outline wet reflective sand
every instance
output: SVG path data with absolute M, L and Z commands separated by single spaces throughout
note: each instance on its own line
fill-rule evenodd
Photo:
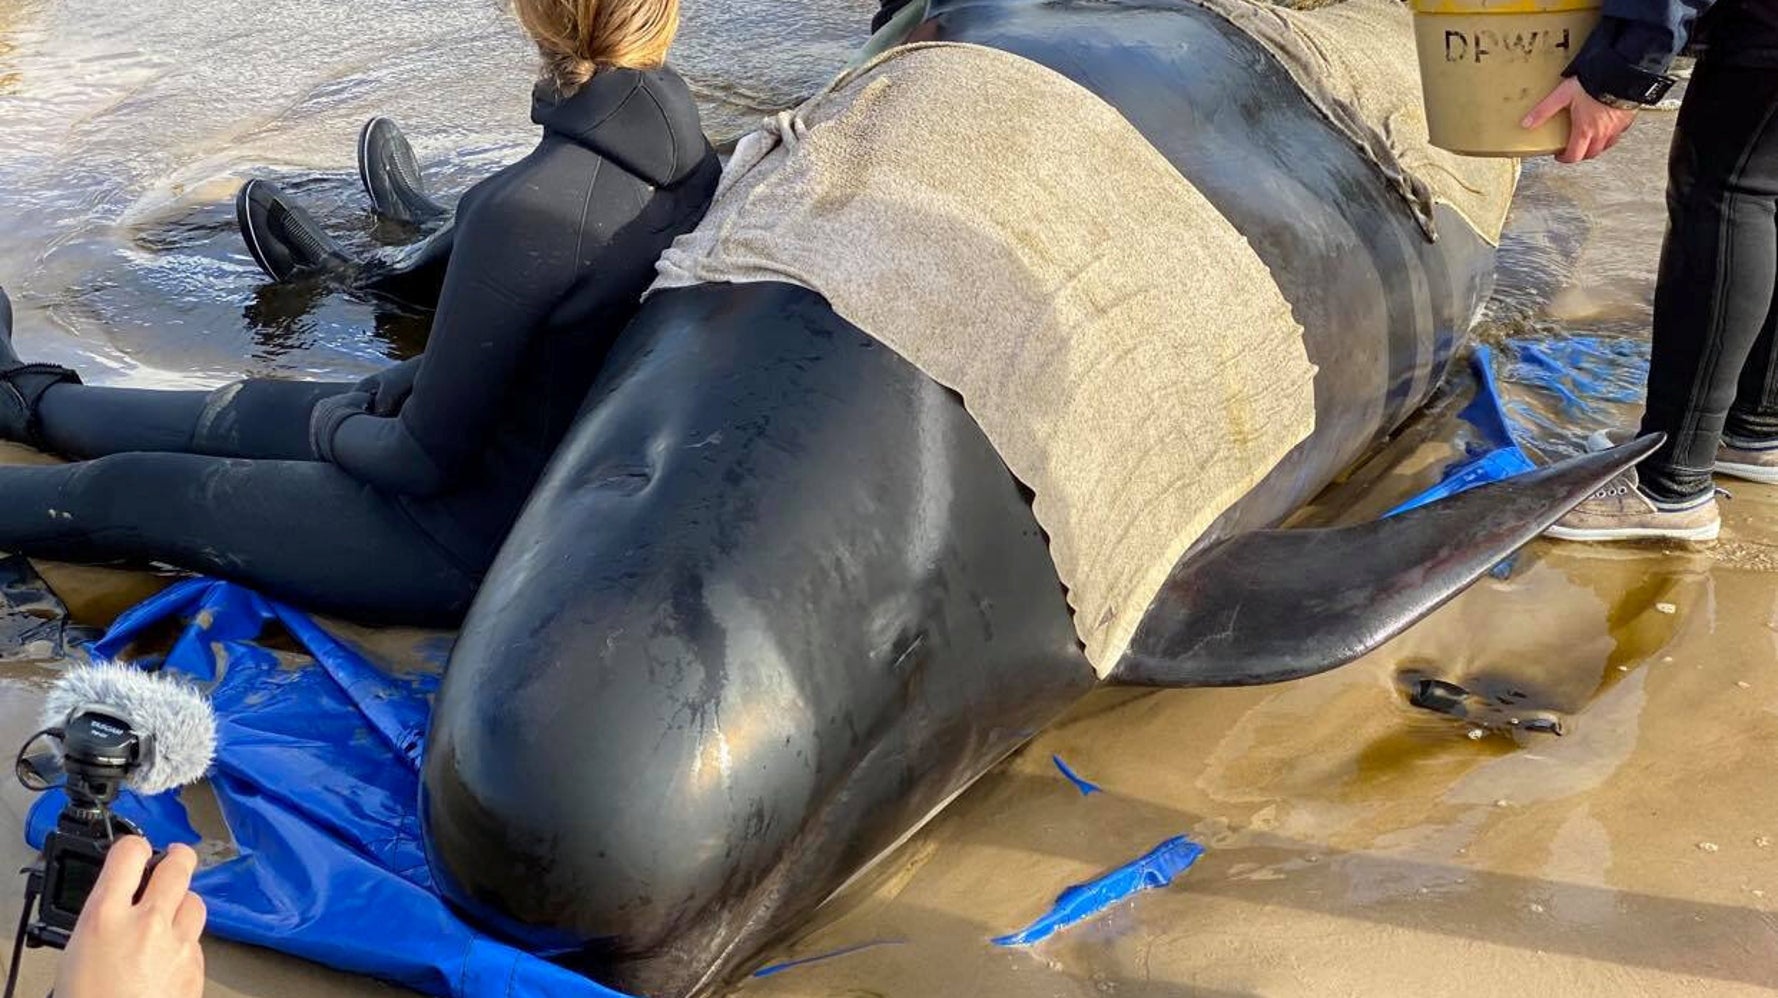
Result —
M 1778 490 L 1736 485 L 1722 544 L 1703 552 L 1541 545 L 1379 653 L 1331 675 L 1271 690 L 1098 694 L 987 777 L 775 954 L 773 962 L 868 947 L 743 984 L 742 995 L 868 996 L 1737 994 L 1777 989 L 1778 761 Z M 516 152 L 525 140 L 523 47 L 493 7 L 399 0 L 372 23 L 342 7 L 234 5 L 225 0 L 134 8 L 77 1 L 0 0 L 0 281 L 19 293 L 21 342 L 38 357 L 79 364 L 111 383 L 207 384 L 245 372 L 350 376 L 415 347 L 413 327 L 355 300 L 268 297 L 234 236 L 228 198 L 245 172 L 266 172 L 312 196 L 325 222 L 362 246 L 389 236 L 362 225 L 351 167 L 351 138 L 364 115 L 390 112 L 407 124 L 442 189 L 453 192 Z M 1668 120 L 1650 117 L 1607 162 L 1571 171 L 1533 164 L 1509 234 L 1490 337 L 1646 334 Z M 690 4 L 681 56 L 719 136 L 818 83 L 858 39 L 868 3 L 742 10 Z M 1184 832 L 1210 849 L 1173 887 L 1145 894 L 1026 952 L 986 942 L 1039 916 L 1057 892 Z M 1303 516 L 1306 523 L 1371 517 L 1435 476 L 1451 452 L 1461 388 Z M 216 943 L 209 946 L 213 995 L 356 995 L 392 990 L 262 951 Z M 83 619 L 101 621 L 153 589 L 145 576 L 47 567 L 44 574 Z M 18 661 L 0 664 L 0 745 L 24 738 L 52 670 Z M 1524 397 L 1549 455 L 1572 451 L 1585 432 L 1630 416 L 1622 406 L 1574 418 Z M 0 779 L 0 859 L 15 868 L 29 858 L 17 835 L 28 795 Z M 1461 718 L 1409 706 L 1408 695 L 1430 680 L 1462 689 Z M 25 994 L 46 991 L 54 957 L 29 955 Z M 1053 753 L 1105 790 L 1084 798 L 1051 765 Z

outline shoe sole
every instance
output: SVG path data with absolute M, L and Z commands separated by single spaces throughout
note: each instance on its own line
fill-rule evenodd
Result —
M 1569 541 L 1590 542 L 1632 540 L 1672 540 L 1692 542 L 1706 542 L 1718 539 L 1720 532 L 1720 522 L 1709 525 L 1685 529 L 1637 527 L 1582 529 L 1553 526 L 1545 530 L 1544 535 L 1551 538 Z
M 252 191 L 261 181 L 253 179 L 246 182 L 238 192 L 236 202 L 237 224 L 243 235 L 247 250 L 261 270 L 274 281 L 282 280 L 268 263 L 259 242 L 249 206 L 252 198 Z
M 1714 472 L 1739 479 L 1764 484 L 1778 484 L 1778 468 L 1766 466 L 1719 461 L 1714 466 Z
M 370 134 L 381 121 L 389 120 L 381 116 L 374 116 L 361 127 L 357 145 L 357 165 L 362 188 L 367 196 L 374 204 L 376 200 L 370 181 L 367 168 L 368 164 Z

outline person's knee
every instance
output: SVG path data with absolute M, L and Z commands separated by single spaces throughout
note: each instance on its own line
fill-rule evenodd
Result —
M 247 379 L 216 388 L 207 398 L 192 433 L 191 449 L 199 454 L 293 460 L 305 460 L 312 457 L 308 438 L 309 420 L 315 406 L 321 399 L 354 389 L 351 383 L 309 382 L 274 379 Z

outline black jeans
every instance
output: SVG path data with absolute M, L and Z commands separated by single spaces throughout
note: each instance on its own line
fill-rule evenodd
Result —
M 39 414 L 49 448 L 82 461 L 53 467 L 0 467 L 0 550 L 56 560 L 96 563 L 157 563 L 237 581 L 300 606 L 372 622 L 449 626 L 461 621 L 487 565 L 465 565 L 418 525 L 400 498 L 378 492 L 331 464 L 314 460 L 308 438 L 309 414 L 319 399 L 354 389 L 352 385 L 251 379 L 209 392 L 135 390 L 58 384 L 44 395 Z
M 1778 309 L 1773 308 L 1778 281 L 1778 70 L 1732 65 L 1713 50 L 1700 63 L 1684 100 L 1671 153 L 1668 195 L 1669 225 L 1662 254 L 1654 307 L 1653 346 L 1642 432 L 1666 432 L 1667 443 L 1641 466 L 1643 488 L 1660 500 L 1679 501 L 1707 494 L 1722 434 L 1753 441 L 1778 441 Z

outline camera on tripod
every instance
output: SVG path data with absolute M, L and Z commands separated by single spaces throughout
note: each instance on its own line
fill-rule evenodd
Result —
M 46 839 L 40 858 L 23 872 L 27 875 L 26 900 L 20 928 L 25 945 L 65 948 L 112 845 L 120 835 L 141 835 L 140 828 L 110 810 L 126 780 L 154 758 L 154 736 L 137 729 L 122 711 L 99 704 L 83 704 L 72 709 L 61 726 L 40 732 L 20 752 L 16 769 L 20 782 L 33 791 L 48 790 L 59 781 L 68 799 Z M 46 736 L 58 742 L 60 751 L 25 755 L 33 743 Z M 163 854 L 158 850 L 149 867 L 150 872 Z

